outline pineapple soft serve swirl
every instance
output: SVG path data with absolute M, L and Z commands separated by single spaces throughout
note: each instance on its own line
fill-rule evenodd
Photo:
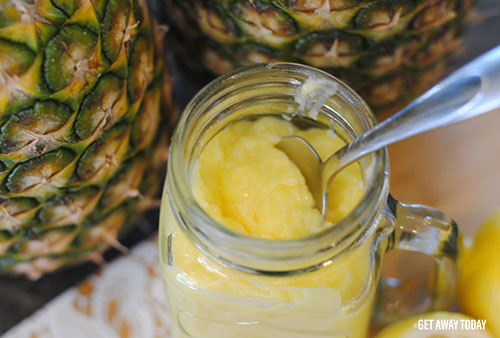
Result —
M 326 130 L 317 128 L 300 131 L 289 122 L 268 117 L 252 121 L 241 121 L 233 124 L 214 137 L 205 147 L 198 159 L 193 177 L 193 191 L 199 205 L 213 218 L 234 230 L 251 236 L 278 240 L 305 237 L 324 229 L 324 224 L 320 212 L 316 209 L 314 200 L 300 171 L 285 153 L 274 147 L 282 138 L 291 135 L 303 137 L 317 150 L 319 155 L 324 159 L 345 144 L 342 140 Z M 328 208 L 326 216 L 327 221 L 334 223 L 346 215 L 358 202 L 363 192 L 363 186 L 358 166 L 354 165 L 339 174 L 330 187 Z
M 373 294 L 363 294 L 369 275 L 370 240 L 349 254 L 336 258 L 335 263 L 312 272 L 285 277 L 273 277 L 247 274 L 217 263 L 208 258 L 192 244 L 176 226 L 172 214 L 168 210 L 161 221 L 167 223 L 167 233 L 171 233 L 171 266 L 164 270 L 171 316 L 179 322 L 174 327 L 175 336 L 184 337 L 186 332 L 195 337 L 316 337 L 316 335 L 362 337 L 366 334 Z M 294 163 L 275 146 L 282 138 L 291 135 L 301 136 L 309 142 L 323 159 L 346 144 L 329 130 L 316 128 L 301 130 L 288 121 L 272 117 L 262 117 L 254 121 L 245 120 L 233 123 L 213 137 L 205 146 L 197 160 L 192 177 L 193 192 L 198 204 L 214 219 L 235 231 L 250 236 L 278 240 L 302 238 L 324 230 L 325 224 L 301 173 Z M 359 165 L 354 164 L 339 173 L 330 186 L 326 223 L 331 225 L 349 213 L 359 201 L 364 191 Z M 356 301 L 360 306 L 345 311 L 344 306 L 361 295 Z
M 252 121 L 241 121 L 231 125 L 216 136 L 208 144 L 199 157 L 193 177 L 193 191 L 198 203 L 213 218 L 236 231 L 252 236 L 276 240 L 305 237 L 321 230 L 324 226 L 322 217 L 300 171 L 284 152 L 278 150 L 275 146 L 283 137 L 294 135 L 303 137 L 315 148 L 321 158 L 325 159 L 345 144 L 330 130 L 315 128 L 301 131 L 291 123 L 274 118 L 267 117 Z M 359 200 L 363 192 L 363 187 L 359 171 L 354 165 L 340 174 L 331 186 L 330 200 L 326 215 L 326 222 L 334 223 L 347 214 Z M 298 104 L 296 115 L 306 115 L 316 121 L 320 107 L 338 90 L 336 85 L 310 76 L 296 91 L 295 99 Z

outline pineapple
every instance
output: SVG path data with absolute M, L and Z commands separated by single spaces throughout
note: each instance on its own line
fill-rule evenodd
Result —
M 173 107 L 170 96 L 170 82 L 161 57 L 161 29 L 150 16 L 144 0 L 0 0 L 0 273 L 26 274 L 35 279 L 64 265 L 86 260 L 99 260 L 101 252 L 111 245 L 120 247 L 117 238 L 142 210 L 154 203 L 153 195 L 162 182 L 162 171 L 166 158 L 168 139 L 164 130 L 168 122 L 162 111 L 172 116 Z
M 168 0 L 170 18 L 174 24 L 175 47 L 183 61 L 191 59 L 190 66 L 201 64 L 215 74 L 221 74 L 244 65 L 282 60 L 308 64 L 325 70 L 338 77 L 358 91 L 372 107 L 379 110 L 394 107 L 395 103 L 405 101 L 426 88 L 444 74 L 447 56 L 461 44 L 459 37 L 465 13 L 470 4 L 470 0 Z

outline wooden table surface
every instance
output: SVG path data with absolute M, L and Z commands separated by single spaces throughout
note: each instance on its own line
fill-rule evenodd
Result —
M 455 220 L 465 237 L 473 236 L 481 223 L 492 212 L 500 207 L 500 109 L 471 120 L 420 135 L 394 145 L 389 148 L 390 163 L 391 191 L 395 198 L 407 203 L 416 203 L 428 205 L 442 210 Z M 433 260 L 427 256 L 396 250 L 385 255 L 381 276 L 399 278 L 406 282 L 411 281 L 418 291 L 428 287 L 427 283 L 433 271 Z M 375 325 L 372 329 L 371 337 L 380 327 Z M 452 309 L 459 311 L 459 304 L 455 302 Z
M 500 207 L 500 109 L 471 120 L 420 135 L 389 147 L 391 169 L 391 191 L 396 198 L 404 202 L 419 203 L 435 207 L 443 211 L 456 220 L 461 230 L 466 236 L 473 235 L 480 224 L 490 213 Z
M 462 232 L 467 236 L 473 235 L 480 224 L 492 211 L 500 208 L 500 110 L 467 121 L 417 136 L 390 147 L 391 175 L 391 191 L 394 197 L 404 202 L 425 204 L 440 209 L 456 220 Z M 465 35 L 462 53 L 455 60 L 451 68 L 455 69 L 492 48 L 500 44 L 500 4 L 498 0 L 480 0 L 475 2 L 475 9 Z

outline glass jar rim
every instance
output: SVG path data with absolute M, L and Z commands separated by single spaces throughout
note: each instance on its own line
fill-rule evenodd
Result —
M 182 155 L 183 139 L 188 131 L 183 127 L 203 108 L 207 109 L 206 102 L 217 98 L 217 93 L 220 89 L 237 83 L 249 76 L 261 73 L 269 75 L 281 71 L 333 81 L 338 85 L 338 91 L 353 105 L 357 107 L 358 116 L 363 120 L 367 128 L 371 128 L 377 123 L 377 119 L 363 99 L 347 85 L 332 75 L 318 69 L 300 64 L 284 62 L 278 62 L 244 67 L 223 75 L 209 83 L 195 95 L 186 107 L 173 134 L 168 165 L 167 187 L 170 203 L 176 207 L 172 210 L 177 222 L 189 239 L 206 254 L 240 270 L 272 274 L 289 274 L 294 272 L 314 269 L 348 249 L 361 238 L 365 238 L 375 230 L 367 225 L 377 223 L 368 221 L 377 217 L 376 213 L 384 202 L 388 193 L 388 159 L 387 150 L 383 149 L 368 155 L 372 162 L 366 175 L 365 192 L 355 208 L 347 215 L 332 226 L 306 237 L 286 240 L 275 240 L 253 237 L 239 233 L 218 222 L 205 212 L 197 202 L 191 189 L 190 174 Z

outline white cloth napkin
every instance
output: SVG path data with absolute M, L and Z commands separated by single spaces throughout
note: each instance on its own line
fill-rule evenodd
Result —
M 138 245 L 127 255 L 103 267 L 103 269 L 79 285 L 66 291 L 4 334 L 3 338 L 25 338 L 29 337 L 46 338 L 116 338 L 121 337 L 136 338 L 170 337 L 170 321 L 166 310 L 167 304 L 158 261 L 157 239 L 153 238 Z

